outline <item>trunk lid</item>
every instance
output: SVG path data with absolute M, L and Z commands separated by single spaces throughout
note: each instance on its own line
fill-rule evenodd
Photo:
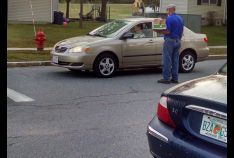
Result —
M 212 75 L 207 77 L 191 81 L 176 87 L 169 92 L 165 94 L 167 97 L 167 107 L 170 115 L 177 128 L 181 129 L 181 130 L 190 134 L 195 137 L 204 141 L 207 141 L 220 146 L 225 147 L 227 146 L 226 142 L 227 138 L 227 125 L 226 121 L 227 117 L 227 94 L 226 83 L 227 79 L 226 76 L 220 75 Z

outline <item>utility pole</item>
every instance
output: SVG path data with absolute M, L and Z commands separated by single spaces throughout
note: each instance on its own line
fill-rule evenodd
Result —
M 69 18 L 69 14 L 70 10 L 69 12 L 70 4 L 70 0 L 66 0 L 66 18 Z
M 83 0 L 80 0 L 80 18 L 79 27 L 82 28 L 83 28 Z

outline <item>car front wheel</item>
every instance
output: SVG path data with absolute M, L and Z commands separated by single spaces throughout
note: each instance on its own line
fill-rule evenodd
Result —
M 115 57 L 113 55 L 109 54 L 103 54 L 101 55 L 100 55 L 97 59 L 94 64 L 94 68 L 93 68 L 95 73 L 97 76 L 107 78 L 113 76 L 114 72 L 115 74 L 116 68 L 117 66 Z
M 191 72 L 194 68 L 196 61 L 195 55 L 192 53 L 188 51 L 185 52 L 180 55 L 180 59 L 179 64 L 180 62 L 179 67 L 179 71 L 183 73 L 187 73 Z

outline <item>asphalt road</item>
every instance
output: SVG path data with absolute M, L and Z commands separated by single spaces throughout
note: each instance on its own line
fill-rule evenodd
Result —
M 35 101 L 27 102 L 15 102 L 9 98 L 7 100 L 7 154 L 8 158 L 151 158 L 146 135 L 146 131 L 147 123 L 155 116 L 157 102 L 162 92 L 175 84 L 166 85 L 157 83 L 157 80 L 161 78 L 161 70 L 157 69 L 133 71 L 119 71 L 115 77 L 106 79 L 97 78 L 91 73 L 73 73 L 68 70 L 51 66 L 45 67 L 7 68 L 7 87 L 25 95 L 33 99 Z M 203 62 L 197 64 L 193 72 L 188 74 L 179 74 L 179 78 L 180 82 L 212 74 L 227 61 L 225 60 L 212 60 Z

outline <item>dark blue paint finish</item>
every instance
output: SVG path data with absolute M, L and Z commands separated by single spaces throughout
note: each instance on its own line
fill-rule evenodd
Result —
M 182 131 L 176 130 L 170 127 L 163 123 L 156 117 L 155 116 L 149 124 L 151 127 L 161 133 L 169 139 L 169 140 L 168 144 L 158 139 L 147 132 L 148 141 L 151 153 L 156 157 L 156 155 L 157 155 L 163 158 L 226 158 L 227 149 L 223 147 L 208 143 L 193 136 L 185 133 Z

